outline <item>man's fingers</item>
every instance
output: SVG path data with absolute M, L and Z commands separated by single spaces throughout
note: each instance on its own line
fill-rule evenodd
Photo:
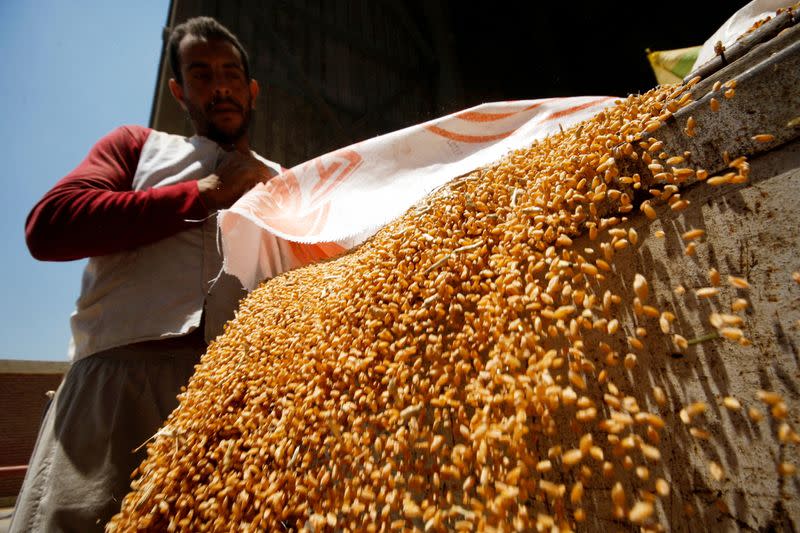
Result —
M 217 173 L 225 188 L 237 198 L 260 183 L 265 183 L 271 179 L 275 174 L 270 168 L 256 158 L 251 155 L 245 155 L 238 152 L 226 152 L 217 168 Z

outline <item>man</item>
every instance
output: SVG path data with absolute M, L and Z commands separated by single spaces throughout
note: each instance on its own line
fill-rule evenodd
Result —
M 15 511 L 10 531 L 101 531 L 129 490 L 130 474 L 145 456 L 144 445 L 177 404 L 176 396 L 191 375 L 208 342 L 219 334 L 245 292 L 234 278 L 220 273 L 222 262 L 216 240 L 216 210 L 229 206 L 249 189 L 279 173 L 281 167 L 250 152 L 247 130 L 260 86 L 250 76 L 247 54 L 237 38 L 214 19 L 200 16 L 175 27 L 167 47 L 174 78 L 169 81 L 170 92 L 188 114 L 197 135 L 187 138 L 135 126 L 120 127 L 99 141 L 75 170 L 58 182 L 31 211 L 26 224 L 26 236 L 31 255 L 42 260 L 72 260 L 89 256 L 77 308 L 72 317 L 71 367 L 47 411 Z M 280 255 L 285 245 L 276 241 L 273 252 Z

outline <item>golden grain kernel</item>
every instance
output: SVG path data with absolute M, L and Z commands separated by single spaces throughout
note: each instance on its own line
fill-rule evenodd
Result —
M 763 419 L 763 415 L 761 411 L 758 409 L 754 407 L 750 407 L 749 409 L 748 407 L 748 416 L 752 421 L 757 422 L 761 421 Z
M 681 199 L 670 203 L 670 209 L 674 211 L 680 211 L 686 209 L 690 204 L 689 200 Z M 672 197 L 675 198 L 677 197 Z
M 782 476 L 792 476 L 796 474 L 796 467 L 794 464 L 787 462 L 781 462 L 778 466 L 778 473 Z
M 612 270 L 611 267 L 605 260 L 601 259 L 597 259 L 595 263 L 599 270 L 602 270 L 606 272 L 610 272 Z
M 669 495 L 670 491 L 670 487 L 667 481 L 662 478 L 658 478 L 655 483 L 655 487 L 656 491 L 660 496 L 665 497 Z
M 788 408 L 785 402 L 781 401 L 771 407 L 770 413 L 774 418 L 779 419 L 784 419 L 788 414 Z
M 731 303 L 731 307 L 732 311 L 736 312 L 741 311 L 747 308 L 748 304 L 747 300 L 740 298 L 735 300 Z
M 571 246 L 572 244 L 572 239 L 567 236 L 567 235 L 562 234 L 557 237 L 556 243 L 560 246 L 565 246 L 563 247 Z
M 708 406 L 705 402 L 699 401 L 691 404 L 686 408 L 688 413 L 690 417 L 698 416 L 706 411 Z
M 719 322 L 722 324 L 730 326 L 743 326 L 744 322 L 743 318 L 737 315 L 730 314 L 724 313 L 714 313 L 715 318 L 716 318 L 715 322 Z
M 711 435 L 708 431 L 696 427 L 692 427 L 688 430 L 692 436 L 696 438 L 705 440 L 709 439 Z
M 741 337 L 737 342 L 740 346 L 746 347 L 752 345 L 752 341 L 749 339 L 745 337 Z
M 580 462 L 583 458 L 583 454 L 580 449 L 573 449 L 566 452 L 562 455 L 562 462 L 568 466 L 572 466 Z
M 657 405 L 662 407 L 666 405 L 667 401 L 666 395 L 661 387 L 656 386 L 652 389 L 653 395 Z
M 715 296 L 719 293 L 719 289 L 715 287 L 704 287 L 695 290 L 696 296 L 700 298 L 709 298 Z
M 642 524 L 648 520 L 654 513 L 654 508 L 652 502 L 642 501 L 636 501 L 628 514 L 628 519 L 635 524 Z
M 705 230 L 699 229 L 692 229 L 682 234 L 683 240 L 689 241 L 697 239 L 705 235 Z
M 598 446 L 592 446 L 589 451 L 589 455 L 595 460 L 598 461 L 603 461 L 604 459 L 604 453 L 602 449 Z
M 593 277 L 597 276 L 598 272 L 598 270 L 596 266 L 590 263 L 581 263 L 580 268 L 583 273 Z
M 792 440 L 794 435 L 796 435 L 791 429 L 788 423 L 784 422 L 779 425 L 778 432 L 778 437 L 780 442 L 785 444 Z
M 641 204 L 640 208 L 647 218 L 651 220 L 655 220 L 657 218 L 657 214 L 654 208 L 650 205 L 649 201 L 646 201 Z
M 418 505 L 412 500 L 407 499 L 403 501 L 403 513 L 406 518 L 410 519 L 419 518 L 422 516 L 422 512 Z
M 735 95 L 735 90 L 732 88 L 731 88 L 723 92 L 723 94 L 724 98 L 729 99 L 733 98 Z
M 661 460 L 661 454 L 658 448 L 644 443 L 640 443 L 639 447 L 644 457 L 649 460 L 657 462 Z
M 684 84 L 684 88 L 687 89 L 692 87 L 702 80 L 701 76 L 698 75 L 693 77 L 688 81 Z
M 749 284 L 747 280 L 743 278 L 734 276 L 728 276 L 728 282 L 733 286 L 737 288 L 744 289 L 749 288 Z
M 719 464 L 714 461 L 710 461 L 708 465 L 711 476 L 717 481 L 721 481 L 724 476 L 724 472 L 722 468 Z
M 772 391 L 758 390 L 756 394 L 757 398 L 768 405 L 773 406 L 783 401 L 780 394 Z
M 679 334 L 674 334 L 672 339 L 675 346 L 678 350 L 682 351 L 687 349 L 689 345 L 686 338 Z
M 720 105 L 718 100 L 717 99 L 712 97 L 709 102 L 711 110 L 715 112 L 719 111 Z
M 741 409 L 741 404 L 736 398 L 728 396 L 723 398 L 723 405 L 727 408 L 731 410 L 735 410 L 737 411 Z
M 627 341 L 630 347 L 634 349 L 640 350 L 644 349 L 644 345 L 638 338 L 634 337 L 628 336 Z
M 578 480 L 573 486 L 570 492 L 570 499 L 571 503 L 577 505 L 582 499 L 584 492 L 584 488 L 582 483 Z
M 611 495 L 612 501 L 615 505 L 619 506 L 623 506 L 625 502 L 625 493 L 621 483 L 617 481 L 613 486 L 611 490 Z
M 775 136 L 771 134 L 757 134 L 752 137 L 752 140 L 758 143 L 762 143 L 771 142 L 775 140 Z
M 579 422 L 589 422 L 595 419 L 597 415 L 597 409 L 594 407 L 587 407 L 589 408 L 582 409 L 576 412 L 575 417 Z
M 732 176 L 724 175 L 722 176 L 715 176 L 707 179 L 706 182 L 711 186 L 718 186 L 726 184 L 730 182 Z
M 558 484 L 545 480 L 539 480 L 539 487 L 549 496 L 554 499 L 563 497 L 567 487 L 563 484 Z
M 732 327 L 721 327 L 719 331 L 720 336 L 730 340 L 737 341 L 743 337 L 743 333 L 740 328 Z
M 639 298 L 643 301 L 646 300 L 649 292 L 648 284 L 646 278 L 640 274 L 636 273 L 634 278 L 633 285 L 634 290 L 638 298 Z

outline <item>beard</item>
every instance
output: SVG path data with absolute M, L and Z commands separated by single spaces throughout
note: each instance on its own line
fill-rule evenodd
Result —
M 247 134 L 252 116 L 252 108 L 250 99 L 243 105 L 230 98 L 223 98 L 214 100 L 204 107 L 198 106 L 186 100 L 188 113 L 198 133 L 224 147 L 230 147 Z M 222 104 L 235 107 L 241 113 L 242 119 L 237 128 L 232 128 L 220 126 L 213 121 L 214 107 Z

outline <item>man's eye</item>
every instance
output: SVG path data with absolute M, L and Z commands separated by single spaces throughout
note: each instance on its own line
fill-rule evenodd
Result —
M 194 79 L 201 81 L 207 81 L 211 79 L 211 74 L 209 73 L 205 73 L 201 72 L 199 73 L 195 73 L 193 76 Z

